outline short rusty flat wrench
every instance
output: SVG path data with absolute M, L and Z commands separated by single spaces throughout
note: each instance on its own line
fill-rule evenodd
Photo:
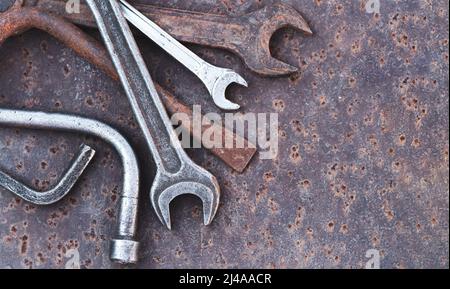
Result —
M 283 76 L 297 71 L 299 69 L 272 57 L 269 44 L 272 37 L 277 30 L 286 27 L 292 27 L 302 32 L 306 35 L 313 35 L 308 24 L 299 12 L 287 4 L 277 3 L 238 17 L 188 11 L 184 10 L 158 7 L 146 4 L 137 4 L 133 6 L 178 40 L 184 42 L 226 49 L 240 56 L 251 70 L 263 76 Z M 35 6 L 39 8 L 62 16 L 74 23 L 91 27 L 97 26 L 91 13 L 85 4 L 80 6 L 80 13 L 69 14 L 66 10 L 64 1 L 58 0 L 25 0 L 27 6 Z
M 216 178 L 211 174 L 193 162 L 184 151 L 174 131 L 170 120 L 158 94 L 139 50 L 117 0 L 100 1 L 92 0 L 86 0 L 93 13 L 101 33 L 118 72 L 123 86 L 131 104 L 136 118 L 145 137 L 148 146 L 153 156 L 157 169 L 156 176 L 153 182 L 150 194 L 152 204 L 160 220 L 170 229 L 171 225 L 170 212 L 170 202 L 179 195 L 190 194 L 198 196 L 203 202 L 203 213 L 205 226 L 211 223 L 217 211 L 220 197 L 220 189 Z

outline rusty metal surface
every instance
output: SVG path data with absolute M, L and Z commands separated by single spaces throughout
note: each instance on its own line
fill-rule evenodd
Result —
M 314 36 L 306 38 L 301 34 L 288 29 L 280 31 L 272 40 L 273 52 L 278 58 L 300 68 L 300 72 L 286 78 L 262 78 L 249 71 L 238 57 L 227 52 L 196 46 L 189 47 L 211 63 L 232 68 L 244 76 L 250 83 L 249 89 L 233 88 L 232 93 L 244 112 L 278 112 L 280 121 L 280 153 L 276 160 L 260 160 L 257 156 L 243 174 L 237 174 L 205 150 L 188 150 L 194 160 L 217 176 L 223 192 L 218 215 L 211 226 L 203 227 L 199 200 L 187 197 L 178 198 L 173 206 L 173 231 L 168 231 L 160 224 L 148 201 L 149 179 L 143 179 L 138 234 L 142 246 L 140 267 L 145 268 L 305 268 L 364 267 L 366 250 L 377 249 L 381 251 L 381 266 L 385 268 L 407 268 L 448 267 L 448 221 L 449 217 L 448 162 L 449 138 L 448 105 L 448 1 L 381 1 L 380 13 L 368 14 L 365 8 L 366 1 L 285 1 L 300 11 L 312 28 Z M 38 190 L 53 186 L 82 142 L 96 148 L 97 154 L 81 181 L 67 199 L 49 207 L 37 208 L 0 189 L 0 268 L 62 268 L 79 254 L 81 267 L 106 268 L 115 267 L 108 258 L 109 239 L 113 236 L 117 209 L 117 194 L 122 182 L 120 160 L 111 147 L 97 139 L 71 134 L 0 128 L 0 169 Z M 153 172 L 145 146 L 126 99 L 119 85 L 44 32 L 33 30 L 6 41 L 0 48 L 0 107 L 75 113 L 107 122 L 128 137 L 141 159 L 142 170 L 147 175 Z M 181 66 L 142 37 L 139 42 L 155 79 L 187 104 L 201 104 L 204 111 L 216 111 L 201 84 Z M 155 0 L 135 2 L 206 12 L 241 15 L 278 1 L 219 1 L 201 0 L 194 3 Z

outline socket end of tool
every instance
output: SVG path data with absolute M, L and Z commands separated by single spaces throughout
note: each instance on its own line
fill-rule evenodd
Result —
M 124 264 L 134 264 L 138 262 L 139 243 L 135 241 L 130 240 L 118 239 L 114 239 L 111 243 L 111 251 L 110 256 L 111 260 L 117 263 Z
M 241 106 L 228 100 L 225 95 L 226 94 L 226 90 L 230 84 L 235 83 L 243 86 L 248 87 L 248 84 L 245 79 L 235 72 L 231 70 L 227 69 L 216 79 L 212 91 L 213 100 L 217 106 L 224 110 L 237 110 Z

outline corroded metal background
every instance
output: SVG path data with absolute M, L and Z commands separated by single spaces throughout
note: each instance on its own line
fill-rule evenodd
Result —
M 173 205 L 174 231 L 167 231 L 158 221 L 150 206 L 148 192 L 153 173 L 148 154 L 126 99 L 119 85 L 44 33 L 34 30 L 9 40 L 0 47 L 0 107 L 74 113 L 107 122 L 127 136 L 139 154 L 142 167 L 141 207 L 139 236 L 142 246 L 140 268 L 336 268 L 365 267 L 367 249 L 378 249 L 381 253 L 381 266 L 385 268 L 449 267 L 449 168 L 448 163 L 449 141 L 449 100 L 448 1 L 381 1 L 380 13 L 366 13 L 365 1 L 285 1 L 300 11 L 309 22 L 316 35 L 307 38 L 289 29 L 280 31 L 273 39 L 273 52 L 279 58 L 301 68 L 301 72 L 286 78 L 262 78 L 248 71 L 240 59 L 227 52 L 190 45 L 194 51 L 212 63 L 233 68 L 249 81 L 250 89 L 234 88 L 229 92 L 243 107 L 242 112 L 279 112 L 281 141 L 279 157 L 272 161 L 255 158 L 243 174 L 237 174 L 204 150 L 189 150 L 193 159 L 216 175 L 223 189 L 222 200 L 217 217 L 210 227 L 202 227 L 200 201 L 189 197 L 180 197 Z M 0 268 L 62 268 L 79 260 L 82 268 L 117 268 L 108 259 L 109 239 L 115 227 L 117 197 L 121 182 L 120 161 L 112 148 L 97 139 L 78 135 L 7 128 L 0 128 L 0 168 L 35 188 L 43 189 L 55 183 L 83 141 L 97 149 L 95 160 L 69 197 L 56 205 L 38 208 L 13 197 L 10 193 L 0 189 Z M 216 111 L 201 83 L 181 66 L 142 37 L 139 41 L 154 78 L 189 104 L 203 104 L 203 111 Z M 277 1 L 170 1 L 154 0 L 136 2 L 208 12 L 239 15 Z

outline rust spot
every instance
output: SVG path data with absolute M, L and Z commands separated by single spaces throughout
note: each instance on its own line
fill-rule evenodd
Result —
M 46 170 L 48 167 L 48 163 L 46 161 L 42 161 L 41 164 L 41 168 L 42 170 Z
M 297 164 L 301 161 L 300 153 L 300 149 L 299 145 L 294 145 L 291 147 L 290 154 L 290 159 L 292 163 Z
M 25 255 L 27 253 L 28 245 L 28 237 L 27 235 L 23 235 L 21 238 L 20 253 L 21 255 Z
M 273 101 L 273 108 L 278 112 L 283 112 L 285 108 L 285 103 L 284 101 L 280 99 L 277 99 Z
M 348 225 L 346 224 L 342 224 L 340 228 L 340 233 L 345 234 L 347 234 L 349 230 L 348 227 Z
M 327 225 L 327 231 L 331 233 L 332 231 L 333 233 L 334 229 L 335 225 L 333 221 L 330 221 Z
M 403 134 L 401 134 L 398 138 L 398 142 L 396 143 L 400 146 L 404 146 L 406 142 L 406 136 Z
M 271 182 L 275 180 L 275 177 L 272 172 L 265 172 L 263 178 L 264 182 L 269 183 L 267 182 Z

